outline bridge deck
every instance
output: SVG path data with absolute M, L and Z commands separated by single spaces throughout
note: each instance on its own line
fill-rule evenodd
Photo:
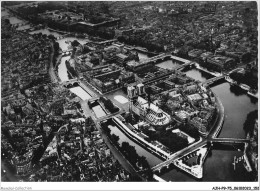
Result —
M 249 141 L 248 139 L 244 139 L 230 138 L 210 138 L 212 139 L 202 141 L 202 142 L 196 145 L 196 146 L 189 149 L 184 149 L 182 152 L 178 153 L 178 152 L 172 155 L 168 160 L 161 163 L 156 166 L 153 167 L 152 170 L 155 171 L 158 169 L 162 168 L 162 167 L 167 165 L 171 163 L 176 159 L 189 153 L 192 152 L 197 149 L 206 145 L 207 142 L 225 143 L 234 144 L 241 144 L 248 143 Z
M 216 77 L 215 77 L 205 81 L 201 84 L 205 84 L 204 85 L 210 84 L 218 80 L 225 78 L 225 75 L 220 76 Z
M 211 142 L 215 143 L 213 142 L 224 143 L 248 143 L 249 141 L 248 139 L 244 139 L 232 138 L 214 138 L 209 141 Z
M 185 63 L 175 68 L 175 70 L 179 70 L 184 68 L 185 67 L 189 65 L 192 65 L 194 63 L 192 62 L 188 62 L 186 63 Z
M 184 64 L 189 63 L 192 61 L 188 60 L 178 57 L 171 55 L 171 59 L 172 58 L 179 61 L 184 62 Z
M 161 54 L 156 56 L 155 56 L 147 59 L 139 63 L 141 64 L 145 64 L 159 59 L 165 58 L 166 57 L 171 55 L 165 54 Z

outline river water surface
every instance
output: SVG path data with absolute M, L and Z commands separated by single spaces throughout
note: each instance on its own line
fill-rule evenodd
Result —
M 225 121 L 221 132 L 219 136 L 220 137 L 245 138 L 245 133 L 243 129 L 243 124 L 245 120 L 248 113 L 253 110 L 257 109 L 257 100 L 252 100 L 243 90 L 234 88 L 227 82 L 222 84 L 212 87 L 213 92 L 220 97 L 225 109 Z M 203 181 L 251 181 L 250 175 L 245 169 L 242 163 L 238 164 L 235 170 L 232 164 L 234 157 L 238 157 L 243 155 L 242 151 L 237 151 L 234 147 L 234 150 L 212 150 L 209 155 L 205 161 L 204 166 L 204 172 Z M 124 140 L 136 148 L 137 152 L 140 156 L 145 156 L 151 166 L 155 166 L 163 161 L 146 150 L 131 140 L 123 133 L 117 128 L 113 128 L 110 132 L 120 137 L 120 145 Z M 168 181 L 196 181 L 194 178 L 178 169 L 173 169 L 161 175 L 161 177 Z M 208 79 L 213 77 L 213 76 L 202 71 L 196 69 L 192 69 L 185 72 L 187 76 L 194 78 L 195 80 L 204 81 Z M 165 61 L 157 65 L 166 69 L 171 69 L 179 65 L 169 61 Z M 60 70 L 65 71 L 66 66 L 60 65 Z M 144 59 L 143 55 L 140 56 Z
M 248 113 L 256 109 L 257 109 L 257 100 L 251 98 L 241 89 L 232 87 L 228 82 L 212 87 L 213 92 L 220 97 L 225 109 L 225 121 L 221 132 L 220 133 L 219 137 L 245 138 L 245 134 L 243 128 L 243 124 Z M 250 176 L 241 163 L 237 165 L 235 171 L 232 163 L 235 156 L 238 157 L 243 155 L 243 153 L 238 151 L 234 148 L 234 150 L 212 150 L 206 160 L 204 166 L 204 174 L 203 181 L 251 181 Z M 147 151 L 124 135 L 118 128 L 114 128 L 110 131 L 120 137 L 119 142 L 127 141 L 131 145 L 135 146 L 137 153 L 141 156 L 145 156 L 152 167 L 163 161 Z M 197 181 L 192 177 L 177 169 L 174 169 L 161 175 L 162 178 L 169 181 Z M 205 81 L 213 76 L 204 73 L 193 68 L 192 70 L 186 71 L 186 75 L 200 81 Z M 68 57 L 63 57 L 60 65 L 58 68 L 58 73 L 61 80 L 64 81 L 68 81 L 67 70 L 65 60 L 69 59 L 69 55 Z M 62 50 L 67 50 L 68 48 L 65 42 L 67 40 L 77 40 L 83 44 L 88 40 L 86 39 L 79 39 L 71 37 L 59 40 L 58 41 Z M 170 61 L 157 64 L 164 68 L 171 69 L 176 65 Z M 62 36 L 62 34 L 45 29 L 37 31 L 46 34 L 52 34 L 55 36 Z M 17 23 L 22 21 L 16 18 L 11 17 L 10 19 L 11 23 Z M 140 59 L 145 59 L 147 55 L 143 53 L 138 53 Z M 9 13 L 4 10 L 0 16 L 4 16 Z

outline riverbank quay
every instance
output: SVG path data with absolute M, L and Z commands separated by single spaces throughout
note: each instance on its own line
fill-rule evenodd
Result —
M 214 123 L 207 136 L 207 138 L 216 138 L 219 134 L 223 125 L 225 118 L 225 110 L 223 105 L 219 97 L 215 94 L 214 94 L 216 99 L 217 107 L 217 114 L 218 112 L 217 118 L 216 118 Z
M 117 128 L 118 128 L 128 137 L 142 147 L 158 157 L 164 160 L 168 158 L 170 155 L 170 153 L 167 153 L 159 148 L 148 142 L 143 138 L 145 137 L 141 137 L 127 127 L 122 121 L 115 117 L 112 117 L 112 119 L 114 122 Z
M 59 82 L 59 81 L 55 72 L 55 70 L 54 63 L 53 63 L 55 59 L 54 60 L 55 55 L 54 52 L 55 54 L 54 46 L 54 42 L 51 43 L 51 48 L 50 63 L 49 70 L 49 74 L 53 83 L 55 83 Z
M 230 78 L 229 75 L 231 73 L 234 71 L 239 70 L 243 70 L 243 68 L 237 68 L 231 71 L 227 74 L 225 76 L 225 80 L 231 84 L 231 85 L 235 85 L 248 92 L 247 93 L 247 94 L 257 99 L 258 99 L 258 92 L 255 93 L 251 92 L 251 88 L 245 84 L 240 84 Z M 220 77 L 224 75 L 225 74 L 215 72 L 211 72 L 206 69 L 201 67 L 198 63 L 195 63 L 196 69 L 197 69 L 212 75 L 216 77 Z
M 3 105 L 4 109 L 4 113 L 2 116 L 2 133 L 6 131 L 7 139 L 1 139 L 1 149 L 3 153 L 6 150 L 3 145 L 12 153 L 18 148 L 18 155 L 14 160 L 13 164 L 16 168 L 19 180 L 34 181 L 60 181 L 64 180 L 69 181 L 77 180 L 94 181 L 127 181 L 130 177 L 117 162 L 110 153 L 105 144 L 98 149 L 102 150 L 101 156 L 95 153 L 93 157 L 103 162 L 103 166 L 98 166 L 101 170 L 94 176 L 95 169 L 91 177 L 86 177 L 86 172 L 78 176 L 74 171 L 64 176 L 65 169 L 61 167 L 66 164 L 67 168 L 71 167 L 71 162 L 68 158 L 72 160 L 73 156 L 71 155 L 70 151 L 66 150 L 64 155 L 52 153 L 40 162 L 38 161 L 44 152 L 55 133 L 65 123 L 76 115 L 81 115 L 78 108 L 76 96 L 57 83 L 57 80 L 54 71 L 54 49 L 50 42 L 45 49 L 44 45 L 49 42 L 46 38 L 44 42 L 38 35 L 29 35 L 15 31 L 11 34 L 16 38 L 20 34 L 24 38 L 20 38 L 20 42 L 16 40 L 17 43 L 10 43 L 9 46 L 16 45 L 16 51 L 20 59 L 33 61 L 33 56 L 41 60 L 36 62 L 41 65 L 44 60 L 48 61 L 48 65 L 45 66 L 47 74 L 52 80 L 47 83 L 43 80 L 28 87 L 24 86 L 19 86 L 13 88 L 25 88 L 19 97 L 9 95 L 15 99 L 2 100 L 2 104 L 7 100 L 7 104 Z M 78 144 L 77 136 L 73 138 L 73 135 L 78 134 L 77 130 L 81 131 L 84 123 L 72 124 L 80 129 L 69 130 L 69 136 L 75 143 L 73 152 L 79 151 L 76 149 L 82 150 L 82 144 Z M 99 135 L 91 135 L 95 144 L 100 145 L 103 139 L 97 139 Z M 19 144 L 16 144 L 20 135 L 27 140 L 25 143 L 19 141 Z M 10 177 L 8 167 L 4 168 L 9 177 L 6 181 L 15 180 Z M 40 52 L 32 46 L 34 44 L 39 46 L 43 52 Z M 25 115 L 20 114 L 16 107 L 21 107 Z M 85 167 L 76 163 L 76 168 L 83 170 Z M 17 157 L 29 155 L 25 161 Z M 30 68 L 26 68 L 27 65 L 23 65 L 22 70 L 26 69 L 30 72 Z M 13 72 L 2 66 L 8 74 Z M 14 112 L 20 117 L 13 119 Z M 8 75 L 14 78 L 20 78 L 23 76 L 18 76 Z M 28 82 L 31 82 L 30 76 L 26 76 Z M 8 146 L 8 142 L 12 144 L 12 150 Z M 37 172 L 36 172 L 34 162 L 37 162 Z M 31 39 L 32 44 L 24 42 Z M 26 51 L 34 51 L 31 55 Z M 5 51 L 10 51 L 7 45 Z M 25 54 L 19 54 L 19 51 L 23 51 Z M 100 172 L 110 174 L 108 175 L 100 174 Z M 72 144 L 65 141 L 65 145 Z M 33 43 L 38 40 L 40 44 Z M 20 79 L 20 85 L 24 82 Z M 71 129 L 70 124 L 67 129 Z M 9 157 L 8 160 L 13 161 Z M 21 95 L 26 94 L 26 96 Z
M 121 181 L 129 180 L 130 177 L 128 173 L 121 168 L 114 156 L 110 154 L 110 150 L 103 141 L 99 132 L 93 125 L 94 125 L 90 118 L 75 118 L 77 119 L 72 119 L 58 131 L 50 146 L 46 149 L 45 154 L 41 160 L 41 164 L 43 167 L 36 173 L 31 176 L 31 181 L 35 181 L 35 179 L 44 176 L 47 172 L 47 181 Z M 81 133 L 81 137 L 77 132 L 75 138 L 75 131 Z M 93 143 L 91 148 L 88 146 L 91 142 Z M 51 168 L 46 169 L 45 168 L 48 164 Z M 80 170 L 75 172 L 76 169 Z
M 139 179 L 143 181 L 147 181 L 147 179 L 146 179 L 142 176 L 136 170 L 132 165 L 133 164 L 130 164 L 123 154 L 118 148 L 118 145 L 115 145 L 113 142 L 106 134 L 102 129 L 102 128 L 99 123 L 97 126 L 100 131 L 104 133 L 104 135 L 103 137 L 109 147 L 114 154 L 115 155 L 120 157 L 122 159 L 120 160 L 119 161 L 123 167 L 125 167 L 126 170 L 133 175 L 135 175 Z
M 175 160 L 174 163 L 177 167 L 190 174 L 198 179 L 201 179 L 203 176 L 203 163 L 209 150 L 209 149 L 204 146 L 200 147 L 198 150 L 188 153 L 183 157 Z M 194 162 L 192 164 L 188 164 L 188 162 L 187 161 L 191 159 L 193 159 Z
M 199 70 L 203 71 L 212 75 L 216 77 L 218 77 L 222 75 L 221 73 L 213 72 L 208 71 L 208 70 L 202 67 L 197 63 L 195 63 L 196 68 Z
M 257 99 L 258 99 L 258 92 L 254 93 L 250 92 L 250 90 L 246 93 L 249 95 Z
M 216 100 L 216 102 L 218 106 L 217 109 L 217 116 L 211 128 L 206 137 L 200 139 L 200 141 L 194 143 L 188 147 L 181 150 L 171 155 L 169 159 L 161 163 L 154 167 L 153 166 L 153 170 L 156 174 L 156 172 L 160 173 L 162 168 L 165 166 L 169 166 L 172 162 L 173 164 L 175 160 L 187 155 L 189 153 L 193 152 L 199 148 L 207 145 L 208 143 L 208 139 L 212 138 L 213 137 L 217 137 L 220 132 L 223 125 L 225 116 L 224 112 L 224 108 L 223 105 L 218 97 L 215 94 Z M 193 175 L 193 176 L 202 178 L 202 174 L 200 173 L 201 174 L 194 173 L 189 170 L 187 171 L 187 169 L 180 166 L 181 168 L 182 169 Z M 201 165 L 201 170 L 202 168 L 202 163 Z M 178 164 L 177 168 L 179 166 Z M 204 159 L 202 162 L 203 163 Z
M 227 81 L 232 85 L 237 86 L 246 91 L 247 91 L 247 94 L 257 99 L 258 99 L 258 91 L 255 91 L 253 92 L 250 87 L 245 84 L 240 84 L 237 82 L 233 80 L 228 76 L 227 78 L 226 76 L 226 81 Z
M 118 160 L 123 167 L 130 173 L 134 176 L 139 178 L 143 180 L 145 180 L 142 176 L 141 177 L 129 162 L 128 162 L 124 156 L 117 148 L 110 139 L 103 131 L 101 125 L 100 127 L 100 122 L 98 122 L 94 113 L 89 107 L 86 101 L 81 101 L 81 105 L 84 112 L 85 116 L 91 117 L 93 119 L 93 123 L 94 121 L 96 127 L 99 131 L 100 132 L 103 139 L 106 143 L 108 147 L 109 147 L 111 151 Z M 109 117 L 110 116 L 105 116 L 105 118 Z

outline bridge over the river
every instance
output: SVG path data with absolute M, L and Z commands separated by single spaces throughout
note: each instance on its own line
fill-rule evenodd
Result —
M 169 159 L 157 165 L 152 168 L 153 172 L 160 172 L 162 168 L 169 168 L 169 167 L 172 163 L 173 165 L 175 160 L 184 156 L 196 150 L 209 144 L 220 143 L 231 145 L 234 145 L 243 144 L 243 146 L 250 141 L 247 139 L 228 138 L 212 138 L 210 139 L 205 139 L 199 143 L 193 146 L 191 146 L 175 153 L 169 157 Z
M 168 158 L 169 159 L 153 167 L 152 170 L 154 172 L 158 172 L 160 173 L 163 168 L 167 168 L 167 169 L 172 166 L 174 165 L 174 161 L 177 159 L 182 157 L 198 149 L 207 145 L 207 141 L 205 140 L 202 141 L 197 144 L 193 145 L 192 145 L 189 147 L 175 153 Z
M 79 80 L 77 79 L 69 79 L 71 80 L 61 82 L 62 85 L 66 87 L 79 85 Z
M 88 94 L 90 94 L 91 97 L 94 98 L 92 97 L 97 97 L 97 95 L 89 88 L 81 81 L 78 79 L 73 79 L 66 81 L 60 83 L 65 87 L 68 88 L 70 88 L 74 87 L 79 86 L 85 90 Z
M 140 65 L 149 63 L 153 63 L 155 64 L 159 62 L 167 60 L 171 58 L 171 55 L 170 54 L 166 54 L 164 53 L 159 55 L 143 60 L 144 61 L 140 62 Z
M 187 66 L 191 66 L 195 64 L 194 62 L 187 62 L 175 68 L 175 70 L 179 70 L 180 71 L 186 67 Z
M 249 140 L 247 139 L 229 138 L 214 138 L 207 140 L 211 143 L 220 143 L 233 145 L 238 144 L 242 144 L 249 143 Z
M 215 77 L 207 80 L 203 82 L 202 81 L 202 85 L 207 86 L 211 85 L 216 82 L 220 80 L 225 79 L 226 76 L 224 75 L 216 77 Z
M 23 22 L 22 23 L 18 23 L 10 24 L 14 27 L 19 27 L 27 25 L 29 22 Z
M 239 145 L 243 144 L 243 146 L 250 141 L 247 139 L 228 138 L 213 138 L 208 140 L 206 139 L 205 139 L 199 143 L 193 146 L 191 146 L 175 153 L 169 157 L 169 159 L 157 165 L 152 168 L 153 172 L 158 172 L 160 173 L 163 168 L 168 168 L 173 165 L 175 160 L 184 156 L 196 150 L 209 144 L 220 143 L 231 145 Z
M 62 52 L 62 56 L 68 56 L 72 53 L 73 49 L 69 49 L 67 50 L 63 50 Z

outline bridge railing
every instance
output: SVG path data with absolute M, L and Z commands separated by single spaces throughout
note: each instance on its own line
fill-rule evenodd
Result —
M 189 63 L 185 63 L 175 68 L 175 70 L 178 70 L 184 68 L 185 66 L 192 65 L 194 63 L 192 62 L 187 62 Z
M 216 142 L 242 142 L 246 143 L 249 142 L 249 139 L 244 139 L 230 138 L 214 138 L 209 141 Z
M 220 76 L 212 78 L 203 82 L 202 84 L 207 85 L 205 84 L 210 84 L 220 79 L 225 78 L 224 74 L 223 76 Z
M 144 61 L 140 62 L 140 64 L 144 64 L 158 59 L 163 58 L 167 56 L 170 56 L 164 53 L 159 55 L 143 60 Z

